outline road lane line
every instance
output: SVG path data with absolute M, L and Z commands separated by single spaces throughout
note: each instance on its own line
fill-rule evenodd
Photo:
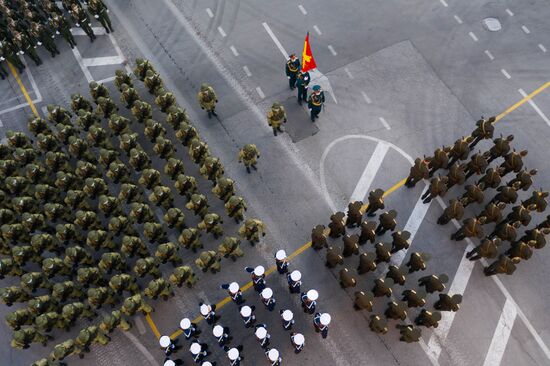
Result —
M 334 57 L 335 55 L 336 57 L 337 53 L 333 47 L 332 45 L 328 45 L 328 48 L 330 52 L 331 52 Z
M 454 19 L 456 20 L 458 24 L 463 24 L 463 22 L 461 18 L 457 15 L 454 15 Z
M 361 91 L 361 93 L 364 99 L 367 103 L 367 104 L 371 104 L 372 102 L 372 101 L 364 91 Z
M 354 77 L 347 67 L 345 68 L 344 69 L 344 70 L 349 78 L 352 79 L 354 79 Z
M 130 340 L 147 359 L 152 366 L 160 366 L 160 364 L 144 345 L 130 332 L 122 331 L 124 332 L 119 332 L 121 333 Z
M 376 147 L 361 176 L 350 198 L 350 202 L 363 201 L 370 188 L 373 181 L 384 159 L 384 158 L 390 147 L 390 146 L 380 141 L 376 146 Z
M 307 15 L 307 11 L 306 10 L 303 6 L 304 5 L 299 4 L 301 5 L 298 5 L 299 10 L 301 11 L 303 15 Z
M 496 120 L 497 122 L 513 111 L 521 106 L 549 87 L 550 87 L 550 81 L 549 81 L 539 87 L 528 95 L 525 95 L 525 92 L 521 89 L 519 89 L 520 94 L 525 97 L 524 98 L 505 110 L 505 111 L 496 116 Z
M 76 60 L 85 76 L 88 82 L 88 83 L 94 80 L 90 72 L 86 66 L 84 65 L 82 56 L 81 55 L 76 46 L 72 50 Z
M 383 117 L 379 117 L 379 119 L 384 127 L 388 130 L 392 129 L 391 128 L 389 124 Z
M 314 25 L 313 28 L 315 31 L 319 36 L 323 34 L 322 33 L 318 26 L 316 25 Z
M 106 56 L 102 57 L 84 58 L 82 59 L 83 65 L 87 67 L 100 66 L 109 65 L 122 64 L 125 60 L 125 58 L 117 55 L 118 56 Z
M 37 109 L 28 93 L 28 92 L 21 79 L 14 66 L 9 63 L 8 62 L 8 66 L 21 90 L 27 102 L 33 113 L 36 117 L 40 117 L 40 116 Z
M 265 97 L 265 95 L 261 88 L 259 86 L 255 88 L 257 89 L 256 90 L 260 97 L 260 98 L 264 99 Z
M 2 121 L 0 118 L 0 127 L 3 127 L 4 126 Z
M 530 30 L 524 25 L 521 26 L 523 27 L 521 27 L 523 31 L 527 34 L 530 34 Z
M 504 69 L 501 69 L 501 73 L 508 79 L 511 79 L 511 77 L 509 73 Z
M 29 67 L 27 67 L 26 72 L 27 76 L 35 94 L 36 95 L 36 99 L 32 100 L 33 103 L 38 103 L 43 101 L 43 99 L 39 89 L 32 73 Z M 21 57 L 22 61 L 26 67 L 28 65 L 26 61 L 23 57 Z
M 125 64 L 124 66 L 126 71 L 130 74 L 134 74 L 132 69 L 126 61 L 127 61 L 125 56 L 119 46 L 111 31 L 111 33 L 107 34 L 116 52 L 122 59 Z
M 145 317 L 147 322 L 157 339 L 160 338 L 161 335 L 156 325 L 149 314 L 148 313 Z
M 507 8 L 506 11 L 507 12 L 509 16 L 514 16 L 514 14 L 511 10 Z
M 285 59 L 288 59 L 288 54 L 280 42 L 271 29 L 267 23 L 263 22 L 262 24 L 264 28 L 273 41 L 276 45 L 282 54 L 284 55 Z
M 107 34 L 105 29 L 102 27 L 93 27 L 92 29 L 94 33 L 94 35 L 98 36 Z M 71 35 L 82 36 L 87 36 L 87 34 L 80 28 L 71 28 L 70 31 L 73 34 Z
M 476 43 L 478 40 L 478 39 L 476 35 L 474 34 L 476 33 L 470 32 L 469 31 L 469 35 Z
M 498 323 L 494 332 L 490 346 L 487 352 L 483 366 L 498 366 L 500 365 L 505 352 L 508 341 L 512 331 L 517 314 L 517 310 L 514 304 L 507 299 L 502 310 Z
M 230 46 L 230 48 L 235 57 L 239 56 L 239 54 L 235 47 L 233 46 L 234 45 Z
M 484 53 L 488 56 L 491 61 L 494 60 L 494 57 L 489 50 L 485 50 Z
M 136 326 L 140 335 L 142 335 L 146 333 L 146 329 L 144 324 L 141 318 L 142 317 L 136 317 L 135 320 Z
M 212 17 L 213 19 L 214 15 L 211 9 L 210 8 L 206 8 L 206 12 L 211 19 Z
M 539 50 L 540 48 L 542 52 L 546 53 L 547 51 L 547 50 L 544 45 L 540 44 L 538 44 Z
M 226 37 L 227 35 L 221 26 L 218 26 L 218 31 L 222 37 Z
M 440 0 L 441 4 L 445 7 L 448 7 L 448 5 L 445 0 Z
M 248 67 L 246 66 L 247 65 L 243 66 L 243 69 L 245 73 L 248 77 L 251 77 L 252 75 Z
M 549 127 L 550 125 L 550 121 L 548 118 L 540 109 L 534 102 L 531 97 L 531 99 L 528 100 L 528 102 L 532 107 L 546 123 Z M 528 97 L 524 90 L 522 89 L 518 89 L 519 93 L 524 97 Z

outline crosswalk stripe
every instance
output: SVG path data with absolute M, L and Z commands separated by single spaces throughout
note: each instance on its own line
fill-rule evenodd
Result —
M 517 316 L 517 310 L 514 304 L 510 301 L 506 300 L 498 323 L 493 335 L 491 343 L 484 362 L 483 366 L 499 366 L 506 349 L 507 344 L 514 325 L 515 320 Z
M 379 142 L 376 147 L 359 180 L 350 198 L 351 202 L 364 200 L 365 197 L 383 161 L 386 154 L 389 149 L 389 145 L 382 142 Z
M 106 56 L 102 57 L 84 58 L 82 59 L 84 66 L 89 67 L 99 66 L 112 65 L 121 64 L 125 61 L 124 57 L 118 56 L 119 55 L 115 56 Z

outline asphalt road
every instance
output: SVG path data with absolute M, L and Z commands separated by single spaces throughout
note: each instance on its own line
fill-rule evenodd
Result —
M 360 197 L 373 187 L 389 188 L 406 176 L 411 158 L 431 153 L 435 148 L 470 133 L 475 119 L 503 112 L 550 80 L 548 1 L 473 1 L 466 3 L 448 0 L 396 1 L 264 1 L 233 1 L 109 0 L 115 31 L 112 38 L 103 35 L 92 47 L 84 37 L 78 37 L 78 55 L 63 45 L 64 52 L 55 59 L 45 58 L 44 65 L 20 76 L 39 110 L 49 103 L 67 104 L 72 93 L 86 93 L 87 78 L 101 80 L 109 77 L 120 64 L 86 67 L 80 59 L 121 56 L 129 60 L 143 56 L 152 60 L 181 105 L 186 107 L 199 130 L 251 206 L 250 215 L 258 216 L 268 225 L 268 235 L 262 244 L 245 250 L 246 256 L 235 263 L 224 262 L 221 274 L 204 276 L 195 290 L 177 290 L 177 298 L 166 303 L 158 302 L 152 318 L 161 333 L 172 333 L 183 316 L 196 317 L 198 300 L 217 302 L 226 294 L 217 285 L 234 279 L 243 284 L 248 281 L 243 265 L 272 265 L 272 254 L 280 247 L 291 253 L 308 241 L 311 227 L 327 222 L 331 212 L 345 208 L 350 199 Z M 326 341 L 313 331 L 311 316 L 302 314 L 297 297 L 288 294 L 284 278 L 273 275 L 268 280 L 279 302 L 274 313 L 265 312 L 253 290 L 244 296 L 258 307 L 258 319 L 268 324 L 274 346 L 282 352 L 284 365 L 547 365 L 550 361 L 550 316 L 546 311 L 550 290 L 547 286 L 549 251 L 539 251 L 512 276 L 496 280 L 484 277 L 481 264 L 470 265 L 462 259 L 467 244 L 448 240 L 454 228 L 434 224 L 443 209 L 436 200 L 427 207 L 417 203 L 424 185 L 409 190 L 400 188 L 387 198 L 388 206 L 399 210 L 398 226 L 415 229 L 412 250 L 431 252 L 428 273 L 449 273 L 451 290 L 464 293 L 464 303 L 454 319 L 446 318 L 436 331 L 424 329 L 422 345 L 400 343 L 395 328 L 382 337 L 368 331 L 368 313 L 352 312 L 353 291 L 340 290 L 336 271 L 327 271 L 322 253 L 306 250 L 291 262 L 304 276 L 304 287 L 320 290 L 319 309 L 334 316 Z M 514 147 L 530 149 L 525 166 L 539 169 L 535 184 L 544 188 L 550 179 L 547 142 L 550 137 L 550 90 L 546 90 L 512 110 L 497 124 L 497 133 L 515 134 Z M 306 108 L 295 108 L 294 92 L 289 91 L 284 72 L 284 52 L 300 53 L 307 30 L 326 90 L 329 85 L 333 92 L 315 127 L 308 121 Z M 160 365 L 163 359 L 154 335 L 142 318 L 129 334 L 118 334 L 107 347 L 95 347 L 83 361 L 70 359 L 70 364 L 97 365 Z M 3 129 L 25 129 L 25 119 L 30 112 L 13 78 L 0 84 L 0 119 Z M 243 327 L 236 308 L 230 303 L 220 311 L 222 323 L 232 329 L 235 344 L 244 344 L 245 364 L 263 364 L 263 354 L 251 331 Z M 292 353 L 287 334 L 279 328 L 278 308 L 293 308 L 299 330 L 306 335 L 306 348 L 299 356 Z M 274 100 L 282 102 L 292 111 L 287 133 L 274 138 L 265 120 L 264 113 Z M 219 97 L 220 122 L 207 119 L 195 102 L 196 91 L 203 81 L 213 85 Z M 9 330 L 3 325 L 0 355 L 7 365 L 25 365 L 45 352 L 40 347 L 21 352 L 9 349 Z M 256 143 L 262 154 L 258 172 L 249 176 L 235 159 L 239 147 L 248 142 Z M 223 365 L 227 362 L 203 324 L 201 340 L 212 344 L 212 359 Z M 492 33 L 483 26 L 484 18 L 497 17 L 503 29 Z M 372 276 L 360 279 L 357 289 L 369 287 Z M 346 258 L 345 266 L 353 270 L 357 259 Z M 177 353 L 188 363 L 192 362 L 186 349 Z M 413 287 L 418 276 L 411 276 L 405 288 Z M 378 301 L 376 312 L 382 312 L 386 299 Z M 462 194 L 457 187 L 450 193 Z

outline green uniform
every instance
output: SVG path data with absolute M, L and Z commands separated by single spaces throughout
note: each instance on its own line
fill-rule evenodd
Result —
M 140 203 L 131 203 L 131 209 L 129 213 L 129 218 L 136 222 L 141 223 L 148 222 L 153 219 L 154 216 L 152 211 L 148 204 Z
M 158 136 L 157 138 L 156 136 L 154 147 L 153 145 L 153 150 L 161 159 L 165 159 L 173 157 L 177 151 L 177 150 L 174 146 L 171 140 L 162 136 Z
M 179 159 L 173 158 L 169 158 L 167 162 L 164 167 L 164 173 L 168 175 L 169 176 L 171 180 L 176 180 L 177 176 L 185 173 L 183 161 Z
M 340 252 L 339 248 L 328 247 L 327 249 L 326 258 L 326 263 L 325 263 L 327 267 L 332 268 L 336 267 L 336 265 L 341 264 L 343 264 L 343 257 Z
M 149 69 L 150 70 L 154 71 L 155 70 L 153 66 L 149 60 L 145 60 L 139 58 L 135 60 L 136 62 L 136 66 L 133 71 L 135 76 L 142 81 L 145 79 L 146 73 Z
M 186 208 L 193 211 L 195 215 L 199 215 L 202 219 L 207 214 L 208 210 L 208 205 L 207 200 L 205 196 L 201 194 L 193 194 L 191 197 L 190 201 L 186 204 Z
M 165 232 L 163 227 L 161 223 L 155 222 L 146 222 L 143 227 L 143 233 L 146 238 L 152 243 L 155 242 L 159 243 L 165 240 L 166 240 L 166 232 Z
M 219 272 L 221 268 L 220 259 L 215 251 L 205 251 L 200 254 L 199 258 L 195 259 L 195 263 L 203 272 L 207 272 L 209 269 L 213 273 Z
M 13 312 L 10 312 L 5 315 L 5 319 L 8 326 L 14 330 L 18 330 L 24 325 L 31 325 L 33 319 L 32 315 L 28 309 L 23 308 L 17 310 Z
M 197 130 L 193 126 L 188 123 L 184 122 L 180 123 L 179 127 L 175 132 L 176 138 L 185 146 L 189 146 L 190 142 L 196 139 L 200 139 L 200 135 L 199 137 Z
M 211 155 L 210 154 L 207 143 L 195 138 L 189 143 L 189 147 L 188 152 L 191 158 L 195 164 L 200 164 L 202 165 L 207 156 Z
M 170 228 L 177 228 L 180 232 L 185 226 L 185 216 L 181 209 L 173 207 L 168 209 L 163 217 L 164 221 L 168 226 Z
M 67 357 L 73 354 L 75 354 L 76 350 L 74 342 L 72 339 L 68 339 L 70 340 L 65 341 L 62 343 L 55 346 L 49 357 L 54 361 L 58 360 L 62 360 Z
M 112 26 L 111 21 L 108 14 L 109 11 L 105 5 L 102 0 L 88 0 L 88 9 L 91 14 L 102 24 L 105 29 L 107 33 L 113 32 L 114 30 Z
M 274 135 L 277 136 L 277 132 L 282 132 L 281 127 L 282 123 L 286 123 L 287 119 L 286 113 L 284 107 L 279 103 L 274 103 L 270 109 L 267 113 L 267 121 L 269 126 L 272 127 Z
M 139 294 L 131 296 L 125 299 L 121 308 L 122 313 L 127 314 L 125 315 L 131 316 L 135 314 L 139 311 L 144 315 L 146 315 L 154 311 L 154 308 L 146 303 L 142 298 L 143 297 Z
M 99 327 L 103 332 L 110 333 L 116 328 L 126 331 L 130 330 L 132 327 L 131 323 L 127 320 L 125 318 L 120 310 L 114 310 L 109 314 L 104 315 L 100 324 L 99 323 Z
M 137 138 L 138 140 L 138 134 L 136 133 L 125 133 L 120 136 L 119 137 L 119 149 L 124 151 L 126 154 L 126 156 L 130 156 L 130 153 L 131 149 L 136 148 L 138 145 Z
M 265 224 L 261 221 L 257 219 L 247 219 L 241 227 L 239 228 L 238 233 L 242 238 L 244 238 L 254 245 L 256 243 L 260 241 L 260 236 L 266 236 L 265 229 Z
M 109 287 L 118 294 L 122 294 L 123 291 L 127 291 L 131 293 L 131 294 L 135 294 L 139 292 L 139 287 L 136 283 L 136 279 L 133 277 L 125 273 L 121 274 L 113 275 L 109 281 Z
M 142 192 L 141 188 L 136 185 L 128 183 L 123 183 L 120 187 L 118 198 L 121 202 L 130 203 L 140 203 L 141 201 Z
M 20 284 L 22 289 L 28 292 L 34 293 L 38 288 L 51 289 L 52 285 L 48 280 L 46 275 L 42 272 L 29 272 L 21 276 Z
M 229 178 L 225 177 L 221 177 L 216 180 L 215 185 L 212 191 L 217 197 L 225 202 L 227 202 L 231 196 L 235 195 L 235 185 L 233 180 Z
M 226 212 L 229 217 L 234 218 L 237 223 L 241 222 L 244 218 L 244 213 L 247 209 L 247 206 L 243 198 L 239 196 L 231 196 L 224 206 Z
M 182 232 L 178 239 L 178 243 L 184 248 L 193 250 L 194 253 L 197 249 L 204 248 L 200 240 L 201 234 L 200 230 L 196 228 L 185 228 Z
M 162 185 L 158 185 L 153 188 L 153 192 L 149 196 L 149 201 L 157 205 L 158 206 L 162 206 L 166 211 L 173 206 L 173 196 L 171 191 L 169 187 Z
M 67 324 L 74 324 L 77 320 L 81 319 L 85 319 L 90 320 L 96 317 L 97 314 L 93 311 L 89 305 L 81 302 L 75 302 L 64 305 L 62 309 L 61 314 Z
M 109 117 L 109 123 L 108 121 L 109 128 L 114 132 L 112 133 L 116 136 L 120 136 L 122 134 L 130 131 L 129 126 L 131 123 L 129 119 L 124 117 L 117 114 L 115 109 L 108 117 Z
M 98 202 L 98 209 L 103 213 L 106 218 L 108 218 L 114 215 L 120 215 L 122 212 L 121 204 L 118 198 L 113 196 L 105 195 L 100 195 Z M 121 164 L 123 169 L 125 169 L 125 165 Z M 111 168 L 114 164 L 116 163 L 111 163 Z M 116 167 L 115 170 L 119 170 Z
M 93 309 L 100 309 L 104 305 L 116 305 L 116 300 L 114 294 L 110 288 L 106 287 L 98 287 L 96 288 L 90 288 L 87 293 L 87 297 L 88 303 Z
M 256 170 L 257 159 L 261 156 L 255 144 L 247 144 L 239 151 L 238 160 L 244 164 L 248 173 L 250 173 L 250 166 Z
M 168 282 L 162 278 L 157 278 L 159 279 L 154 279 L 149 282 L 147 286 L 143 291 L 144 295 L 152 299 L 156 300 L 159 296 L 165 301 L 174 296 L 174 293 L 169 282 Z
M 185 283 L 187 287 L 192 288 L 197 281 L 191 267 L 187 266 L 180 266 L 176 267 L 169 277 L 169 281 L 174 285 L 180 287 Z
M 238 258 L 244 256 L 244 253 L 240 247 L 240 240 L 234 237 L 226 237 L 218 247 L 218 251 L 219 255 L 227 258 L 228 257 L 234 261 Z
M 79 299 L 84 298 L 84 294 L 80 287 L 81 286 L 76 285 L 73 281 L 66 281 L 62 282 L 58 282 L 54 284 L 51 295 L 54 300 L 60 303 L 65 302 L 68 298 Z
M 159 108 L 163 113 L 167 113 L 168 109 L 176 104 L 176 99 L 172 92 L 168 92 L 162 88 L 155 91 L 157 92 L 154 94 L 158 96 L 155 98 L 155 102 L 159 107 Z
M 120 100 L 124 104 L 127 109 L 129 109 L 133 106 L 136 101 L 140 100 L 140 97 L 136 89 L 127 84 L 122 84 L 119 90 L 121 91 Z M 115 82 L 116 84 L 116 80 L 115 78 Z
M 146 76 L 144 80 L 144 84 L 150 93 L 156 96 L 160 91 L 164 90 L 163 86 L 163 82 L 159 74 L 151 70 L 146 71 Z
M 218 158 L 210 156 L 207 156 L 204 161 L 200 168 L 200 174 L 205 178 L 211 181 L 215 184 L 218 178 L 222 177 L 224 173 L 224 169 L 223 166 Z
M 212 114 L 216 115 L 215 112 L 215 107 L 218 100 L 213 88 L 206 84 L 202 84 L 199 92 L 197 95 L 197 99 L 201 108 L 202 109 L 208 111 L 208 117 L 210 118 Z
M 178 248 L 174 243 L 170 242 L 166 242 L 158 246 L 156 251 L 154 255 L 160 261 L 158 262 L 164 263 L 171 262 L 174 267 L 182 263 L 183 262 L 182 258 L 178 254 Z
M 212 233 L 216 239 L 223 235 L 223 228 L 221 225 L 223 221 L 218 214 L 214 213 L 209 213 L 204 216 L 203 220 L 196 226 L 200 229 L 204 230 L 208 233 Z
M 128 235 L 124 235 L 122 239 L 120 248 L 120 252 L 127 257 L 132 257 L 136 256 L 142 257 L 146 257 L 150 254 L 146 246 L 140 237 Z
M 150 257 L 144 257 L 146 258 L 141 258 L 137 260 L 133 268 L 133 272 L 139 277 L 143 277 L 148 274 L 152 275 L 153 277 L 157 278 L 161 276 L 159 269 L 158 270 L 159 265 L 156 258 Z
M 134 228 L 129 219 L 125 216 L 117 216 L 110 219 L 108 224 L 108 228 L 110 232 L 113 236 L 117 236 L 121 234 L 130 235 L 137 235 L 137 231 Z
M 98 268 L 103 272 L 110 273 L 114 270 L 119 271 L 124 271 L 128 268 L 120 253 L 116 252 L 108 252 L 102 254 L 101 259 L 98 264 Z
M 146 102 L 139 100 L 133 102 L 133 104 L 131 108 L 131 112 L 134 117 L 139 123 L 143 123 L 147 120 L 152 118 L 152 109 L 151 105 Z
M 127 73 L 123 70 L 119 69 L 115 71 L 115 78 L 114 83 L 117 89 L 122 92 L 123 90 L 123 85 L 128 85 L 126 86 L 133 87 L 133 83 L 131 74 Z
M 93 344 L 98 344 L 105 345 L 109 343 L 111 339 L 97 326 L 89 326 L 80 330 L 79 334 L 75 339 L 75 346 L 79 355 L 81 359 L 84 352 L 88 353 L 90 351 L 89 347 Z
M 101 273 L 98 267 L 82 267 L 77 269 L 77 275 L 76 279 L 79 283 L 85 287 L 89 287 L 89 285 L 101 285 L 104 281 Z
M 44 347 L 47 343 L 48 337 L 42 334 L 37 330 L 33 327 L 29 327 L 27 328 L 23 328 L 14 332 L 12 338 L 10 345 L 14 348 L 25 349 L 29 347 L 31 343 L 41 343 Z
M 197 184 L 196 179 L 192 176 L 185 175 L 183 174 L 179 174 L 174 185 L 179 194 L 187 197 L 188 200 L 191 199 L 192 195 L 197 192 Z

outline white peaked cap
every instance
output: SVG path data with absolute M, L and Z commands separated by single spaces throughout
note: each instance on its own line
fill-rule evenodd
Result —
M 239 356 L 239 352 L 237 348 L 232 348 L 227 352 L 228 358 L 232 361 L 237 360 Z
M 206 304 L 202 304 L 201 306 L 200 304 L 200 313 L 204 316 L 209 314 L 211 310 L 211 306 L 210 306 Z
M 261 293 L 261 297 L 266 300 L 271 298 L 273 296 L 273 292 L 271 288 L 264 288 Z
M 293 315 L 292 311 L 287 309 L 283 311 L 282 316 L 285 321 L 289 321 L 293 319 Z
M 260 339 L 264 339 L 267 335 L 267 330 L 263 327 L 258 327 L 255 332 L 255 336 Z
M 191 326 L 191 322 L 189 318 L 183 318 L 180 322 L 180 328 L 183 328 L 181 329 L 186 330 L 190 328 Z
M 269 360 L 273 362 L 278 360 L 279 356 L 279 352 L 278 350 L 273 348 L 274 349 L 269 350 L 268 355 Z
M 318 292 L 316 290 L 312 289 L 313 290 L 309 290 L 306 295 L 308 299 L 312 300 L 313 301 L 317 300 L 319 296 Z
M 213 328 L 213 335 L 216 337 L 221 337 L 223 335 L 224 331 L 223 327 L 219 325 L 215 325 Z
M 231 293 L 237 293 L 239 290 L 239 284 L 236 282 L 232 282 L 229 284 L 229 288 L 228 288 Z
M 202 366 L 212 366 L 212 363 L 208 361 L 204 361 L 201 365 Z
M 305 338 L 301 333 L 297 333 L 293 336 L 293 340 L 296 345 L 300 346 L 304 344 L 305 342 Z
M 174 361 L 172 360 L 166 360 L 163 365 L 166 366 L 174 366 L 176 365 Z
M 252 310 L 249 306 L 245 305 L 240 310 L 240 312 L 241 316 L 246 317 L 250 316 L 252 312 Z
M 301 278 L 301 272 L 297 270 L 295 270 L 290 273 L 290 277 L 292 281 L 299 281 Z
M 190 350 L 191 353 L 195 355 L 201 352 L 202 347 L 201 346 L 198 342 L 193 342 L 190 346 L 189 350 Z
M 262 265 L 255 267 L 253 272 L 255 276 L 260 276 L 264 275 L 265 271 L 265 269 Z
M 285 251 L 283 250 L 278 250 L 275 255 L 275 258 L 278 260 L 284 260 L 287 256 Z
M 331 320 L 331 318 L 330 314 L 326 313 L 322 313 L 320 317 L 320 323 L 325 326 L 330 324 Z
M 170 345 L 171 341 L 169 336 L 163 335 L 165 336 L 161 336 L 159 340 L 159 343 L 161 347 L 168 347 Z

